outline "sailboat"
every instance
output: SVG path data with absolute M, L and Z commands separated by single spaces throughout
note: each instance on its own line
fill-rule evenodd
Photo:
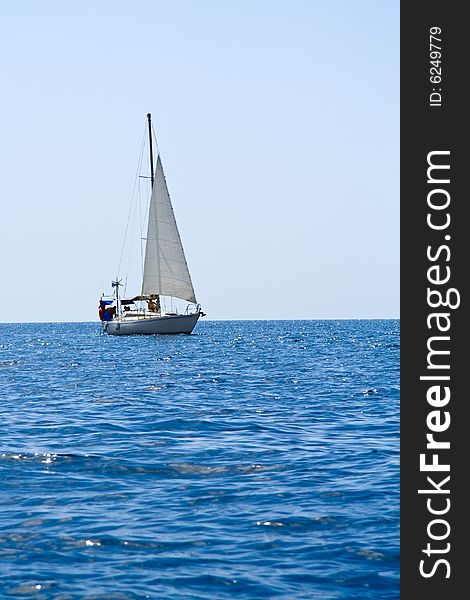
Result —
M 141 292 L 132 298 L 121 298 L 119 291 L 122 282 L 117 278 L 111 283 L 115 291 L 111 297 L 102 296 L 99 305 L 99 315 L 103 331 L 109 335 L 160 334 L 191 334 L 199 318 L 205 314 L 197 302 L 168 190 L 159 151 L 155 166 L 153 155 L 151 114 L 147 115 L 148 123 L 150 170 L 151 185 L 152 189 L 149 206 L 147 232 Z M 161 296 L 182 300 L 189 303 L 184 313 L 168 312 L 162 307 Z

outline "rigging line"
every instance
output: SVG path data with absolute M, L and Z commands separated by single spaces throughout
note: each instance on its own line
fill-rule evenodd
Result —
M 140 184 L 138 188 L 139 198 L 139 219 L 140 241 L 141 269 L 142 282 L 143 282 L 144 272 L 144 246 L 146 246 L 146 237 L 145 232 L 148 227 L 149 210 L 152 191 L 152 186 L 149 185 L 150 177 L 145 177 L 145 187 L 146 191 L 145 196 L 145 209 L 143 212 L 142 208 L 143 202 L 141 188 Z
M 160 154 L 160 152 L 159 150 L 157 138 L 153 124 L 153 120 L 152 122 L 152 131 L 154 140 L 157 153 L 156 152 L 157 158 Z
M 141 256 L 142 278 L 143 282 L 144 270 L 144 255 L 143 251 L 144 231 L 145 224 L 142 218 L 142 202 L 140 194 L 140 185 L 139 188 L 139 209 L 140 213 L 139 217 L 140 227 L 140 244 Z M 152 120 L 151 125 L 152 132 L 154 143 L 155 141 L 156 154 L 157 158 L 159 155 L 159 151 L 158 144 Z M 148 200 L 146 204 L 146 214 L 148 214 L 148 207 L 150 203 L 152 191 L 154 191 L 150 187 L 150 193 L 148 196 Z M 148 176 L 146 179 L 150 179 L 152 175 L 151 173 L 149 178 Z M 154 169 L 154 165 L 152 165 L 152 170 Z
M 137 184 L 139 177 L 138 177 L 142 162 L 144 149 L 145 137 L 145 127 L 142 139 L 140 153 L 134 181 L 131 199 L 131 203 L 129 208 L 126 226 L 125 231 L 124 238 L 121 250 L 120 258 L 117 272 L 119 276 L 121 268 L 122 262 L 129 226 L 132 210 L 133 205 L 135 197 L 135 192 Z
M 133 255 L 134 249 L 134 242 L 137 241 L 139 232 L 136 228 L 136 223 L 138 223 L 137 217 L 138 205 L 138 198 L 140 198 L 139 194 L 137 200 L 133 206 L 133 215 L 131 216 L 133 227 L 131 234 L 130 241 L 128 245 L 127 256 L 126 278 L 128 278 L 128 275 L 131 271 L 131 263 L 134 257 Z M 139 243 L 140 246 L 140 240 Z
M 143 282 L 144 267 L 143 244 L 143 239 L 144 225 L 142 221 L 142 204 L 141 187 L 139 181 L 138 194 L 139 221 L 138 219 L 140 238 L 139 242 L 140 252 L 140 258 L 141 272 L 142 280 Z
M 137 253 L 140 248 L 140 240 L 138 237 L 140 224 L 137 217 L 139 206 L 139 188 L 137 188 L 137 197 L 132 209 L 133 211 L 131 218 L 132 222 L 132 228 L 130 237 L 126 252 L 127 256 L 126 274 L 127 280 L 129 275 L 135 268 L 135 258 L 134 251 L 136 244 L 138 244 Z M 134 265 L 134 269 L 131 269 L 131 265 Z

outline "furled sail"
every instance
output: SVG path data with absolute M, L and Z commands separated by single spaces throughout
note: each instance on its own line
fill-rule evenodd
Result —
M 155 294 L 173 297 L 196 303 L 196 299 L 170 199 L 161 163 L 160 156 L 158 156 L 156 166 L 154 183 L 150 203 L 142 291 L 142 295 Z

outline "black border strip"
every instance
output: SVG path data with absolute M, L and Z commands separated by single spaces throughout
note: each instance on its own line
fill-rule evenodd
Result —
M 467 350 L 468 324 L 466 317 L 470 228 L 465 216 L 470 193 L 464 189 L 469 152 L 466 147 L 469 120 L 464 89 L 468 80 L 465 57 L 469 36 L 463 13 L 464 3 L 429 1 L 401 3 L 401 384 L 401 599 L 412 600 L 419 598 L 448 600 L 466 597 L 466 544 L 469 521 L 465 513 L 470 504 L 470 491 L 466 490 L 470 438 L 469 395 L 465 385 L 465 373 L 470 370 L 470 354 Z M 440 49 L 441 57 L 430 54 L 431 31 L 442 41 L 432 40 Z M 435 471 L 420 469 L 420 454 L 425 454 L 424 463 L 439 462 Z M 429 433 L 433 440 L 444 443 L 440 448 L 427 448 Z M 448 170 L 437 167 L 428 171 L 429 163 L 451 166 Z M 447 298 L 452 305 L 461 304 L 454 308 L 443 306 Z M 441 62 L 432 65 L 433 58 Z M 442 350 L 450 354 L 436 354 Z

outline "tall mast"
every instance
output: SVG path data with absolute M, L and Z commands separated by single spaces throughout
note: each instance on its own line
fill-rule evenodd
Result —
M 151 115 L 149 112 L 147 115 L 148 122 L 149 136 L 150 161 L 151 185 L 153 190 L 154 180 L 154 170 L 153 155 L 152 136 Z
M 152 191 L 154 184 L 154 170 L 153 151 L 152 136 L 151 115 L 149 112 L 147 115 L 148 122 L 149 138 L 150 169 L 151 177 L 151 185 Z M 156 294 L 153 310 L 159 311 L 161 314 L 160 296 Z

